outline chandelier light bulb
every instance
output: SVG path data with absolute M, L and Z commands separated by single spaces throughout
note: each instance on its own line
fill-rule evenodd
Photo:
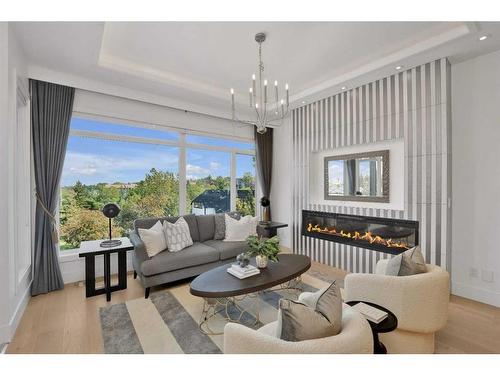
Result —
M 267 80 L 264 80 L 264 85 L 267 86 L 268 82 Z
M 234 89 L 232 88 L 231 87 L 230 91 L 233 96 L 234 94 Z
M 256 75 L 254 73 L 252 76 L 252 80 L 255 80 L 256 79 Z
M 258 109 L 259 108 L 259 104 L 257 103 L 255 103 L 255 108 Z
M 278 82 L 276 79 L 274 82 L 274 86 L 278 86 Z
M 283 106 L 284 102 L 284 99 L 281 99 L 281 103 Z
M 251 88 L 249 88 L 249 92 L 252 93 L 253 93 L 253 89 Z
M 285 88 L 287 91 L 289 88 L 289 87 L 288 83 L 286 83 Z

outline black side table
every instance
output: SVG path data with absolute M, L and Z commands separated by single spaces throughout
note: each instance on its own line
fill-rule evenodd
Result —
M 264 223 L 259 222 L 257 228 L 258 234 L 261 236 L 270 238 L 277 235 L 277 229 L 281 228 L 288 227 L 288 224 L 284 223 L 271 221 L 272 222 Z
M 109 248 L 100 247 L 100 243 L 104 240 L 84 241 L 80 244 L 79 257 L 85 257 L 85 272 L 86 298 L 102 294 L 106 294 L 106 300 L 111 301 L 111 292 L 127 288 L 127 267 L 126 252 L 134 248 L 128 237 L 117 238 L 122 241 L 121 245 Z M 104 255 L 104 288 L 95 289 L 95 257 L 98 255 Z M 111 286 L 110 261 L 110 256 L 113 252 L 118 254 L 118 284 Z
M 374 354 L 387 354 L 387 350 L 383 343 L 379 341 L 378 333 L 384 333 L 391 332 L 397 328 L 398 322 L 397 317 L 389 310 L 383 307 L 373 303 L 364 301 L 351 301 L 345 303 L 349 305 L 353 306 L 360 302 L 362 302 L 366 304 L 386 312 L 389 313 L 387 317 L 379 323 L 373 322 L 367 319 L 372 331 L 374 343 Z

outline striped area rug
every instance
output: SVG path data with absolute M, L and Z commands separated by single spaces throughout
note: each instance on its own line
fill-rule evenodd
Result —
M 203 308 L 203 299 L 191 295 L 189 291 L 189 284 L 187 283 L 151 294 L 149 299 L 140 298 L 102 308 L 100 310 L 101 327 L 105 353 L 132 354 L 152 353 L 187 354 L 212 354 L 223 353 L 223 335 L 207 335 L 201 332 L 198 326 L 198 322 Z M 260 324 L 254 325 L 250 315 L 243 316 L 242 323 L 256 329 L 276 319 L 278 303 L 280 298 L 296 298 L 297 294 L 290 291 L 269 291 L 260 295 Z M 302 276 L 303 291 L 314 291 L 330 284 L 333 280 L 318 272 L 310 271 Z M 210 320 L 210 327 L 213 331 L 222 332 L 226 322 L 223 312 Z M 251 303 L 251 299 L 246 299 L 238 303 L 244 307 Z

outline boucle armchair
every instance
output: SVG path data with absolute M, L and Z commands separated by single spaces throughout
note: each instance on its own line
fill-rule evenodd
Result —
M 340 333 L 336 335 L 323 338 L 296 342 L 284 341 L 276 336 L 277 326 L 277 321 L 265 325 L 259 329 L 255 330 L 239 324 L 233 323 L 227 323 L 224 330 L 224 353 L 229 354 L 329 354 L 337 353 L 348 354 L 368 354 L 373 353 L 373 339 L 370 327 L 367 321 L 357 312 L 344 303 L 343 305 L 342 322 L 342 329 Z M 301 294 L 299 301 L 306 303 L 303 299 Z M 303 293 L 304 296 L 308 294 Z
M 380 341 L 386 346 L 388 353 L 435 353 L 434 340 L 435 332 L 444 327 L 447 321 L 449 297 L 450 293 L 450 280 L 448 272 L 437 266 L 427 264 L 427 272 L 410 276 L 388 276 L 384 274 L 389 260 L 385 259 L 377 263 L 375 274 L 350 274 L 346 276 L 344 286 L 344 301 L 365 301 L 374 303 L 385 307 L 394 313 L 398 319 L 398 328 L 392 332 L 379 335 Z

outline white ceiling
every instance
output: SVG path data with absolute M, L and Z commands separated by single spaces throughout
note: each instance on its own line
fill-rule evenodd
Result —
M 500 23 L 418 22 L 207 22 L 76 22 L 69 23 L 44 22 L 14 23 L 14 30 L 34 73 L 41 68 L 80 77 L 96 83 L 113 85 L 170 99 L 183 104 L 185 109 L 210 108 L 212 113 L 228 114 L 229 88 L 234 87 L 238 94 L 237 98 L 243 110 L 247 101 L 251 75 L 257 71 L 257 44 L 254 40 L 254 34 L 263 31 L 268 35 L 263 47 L 263 58 L 265 65 L 265 76 L 272 82 L 277 79 L 281 84 L 289 82 L 295 107 L 304 101 L 338 92 L 341 86 L 351 87 L 393 73 L 396 65 L 412 66 L 445 56 L 456 62 L 481 54 L 500 49 Z M 478 42 L 477 37 L 485 33 L 491 36 L 485 42 Z

